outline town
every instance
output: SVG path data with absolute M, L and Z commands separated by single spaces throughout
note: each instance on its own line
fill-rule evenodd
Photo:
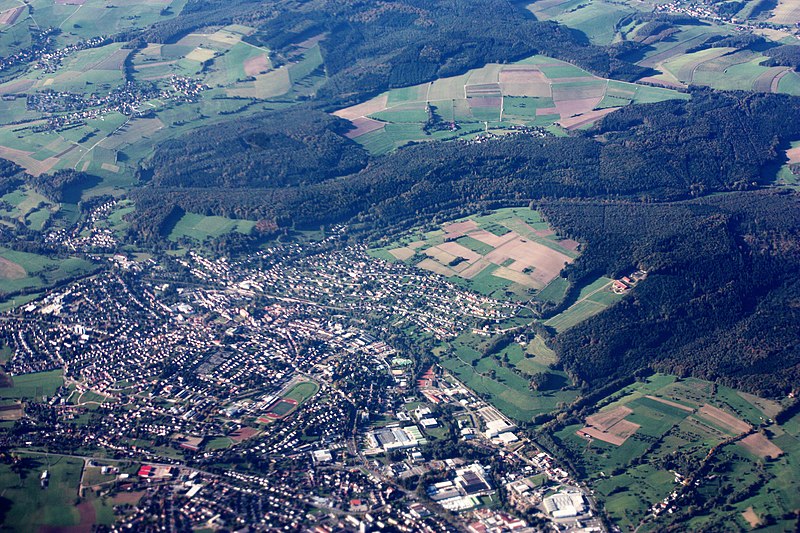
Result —
M 362 245 L 333 246 L 325 242 L 280 244 L 238 260 L 210 259 L 192 251 L 174 258 L 134 260 L 120 253 L 111 256 L 109 270 L 59 289 L 2 317 L 0 339 L 13 353 L 5 367 L 9 376 L 63 374 L 63 381 L 54 393 L 27 402 L 14 430 L 0 433 L 1 449 L 83 456 L 86 462 L 79 491 L 127 503 L 114 506 L 115 531 L 164 525 L 179 529 L 253 526 L 259 529 L 448 531 L 603 530 L 590 493 L 510 419 L 426 356 L 426 346 L 484 323 L 501 325 L 515 316 L 519 305 L 473 294 L 432 273 L 368 257 Z M 95 208 L 96 219 L 111 209 L 113 201 Z

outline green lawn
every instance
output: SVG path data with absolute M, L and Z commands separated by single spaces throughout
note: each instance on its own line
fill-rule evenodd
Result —
M 186 213 L 176 224 L 169 234 L 168 239 L 175 241 L 182 237 L 187 237 L 202 242 L 211 237 L 218 237 L 235 231 L 241 233 L 249 233 L 255 225 L 254 221 L 232 219 L 216 216 L 206 216 L 193 213 Z
M 19 465 L 0 464 L 0 483 L 3 500 L 8 507 L 3 518 L 3 531 L 34 531 L 43 526 L 69 527 L 79 525 L 79 513 L 75 506 L 78 496 L 78 488 L 83 460 L 53 456 L 47 457 L 28 455 L 22 455 Z M 48 471 L 50 478 L 48 487 L 44 489 L 40 487 L 40 476 L 44 469 Z
M 306 401 L 319 391 L 319 385 L 313 382 L 300 382 L 295 385 L 283 395 L 283 398 L 291 399 L 297 401 L 299 405 Z
M 34 400 L 35 399 L 40 400 L 44 396 L 50 397 L 54 395 L 56 391 L 63 383 L 63 371 L 59 369 L 51 371 L 20 375 L 12 377 L 13 383 L 13 387 L 0 387 L 0 398 L 6 399 L 10 398 Z

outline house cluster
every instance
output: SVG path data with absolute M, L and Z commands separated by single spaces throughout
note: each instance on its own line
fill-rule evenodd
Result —
M 66 382 L 45 405 L 62 421 L 81 422 L 55 431 L 30 431 L 19 437 L 38 446 L 101 447 L 116 458 L 139 462 L 143 466 L 102 490 L 143 492 L 138 502 L 120 511 L 120 531 L 182 523 L 186 528 L 275 529 L 444 531 L 455 523 L 469 524 L 473 531 L 511 531 L 525 523 L 511 506 L 495 510 L 494 505 L 526 479 L 529 492 L 571 486 L 567 473 L 533 446 L 514 422 L 436 365 L 417 371 L 413 354 L 391 345 L 388 325 L 415 329 L 431 337 L 451 337 L 489 316 L 511 316 L 515 305 L 471 295 L 436 276 L 369 258 L 360 247 L 329 252 L 292 244 L 258 253 L 244 261 L 212 260 L 191 252 L 176 258 L 134 260 L 120 252 L 109 258 L 118 267 L 70 284 L 5 316 L 0 323 L 0 340 L 13 351 L 5 368 L 11 375 L 62 368 Z M 115 206 L 101 204 L 89 213 L 102 221 Z M 431 450 L 446 446 L 447 456 L 436 461 Z M 306 396 L 291 392 L 302 383 L 308 384 Z M 534 512 L 545 513 L 540 493 Z M 287 408 L 276 416 L 276 404 Z
M 637 270 L 630 274 L 622 277 L 613 281 L 611 287 L 612 291 L 617 294 L 624 294 L 634 287 L 642 280 L 646 278 L 648 272 L 641 270 Z
M 9 70 L 13 67 L 35 61 L 49 50 L 53 44 L 53 38 L 58 31 L 55 27 L 46 29 L 31 33 L 32 43 L 30 47 L 17 50 L 5 56 L 0 56 L 0 73 Z

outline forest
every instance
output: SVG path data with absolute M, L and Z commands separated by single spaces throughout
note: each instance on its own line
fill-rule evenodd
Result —
M 402 0 L 390 3 L 308 0 L 303 1 L 279 0 L 268 5 L 248 0 L 190 0 L 178 17 L 156 24 L 144 31 L 125 34 L 126 39 L 144 39 L 150 42 L 170 43 L 203 26 L 237 23 L 259 28 L 256 33 L 245 39 L 252 44 L 269 48 L 275 65 L 289 62 L 298 52 L 297 44 L 311 38 L 319 39 L 329 81 L 316 97 L 318 105 L 342 105 L 355 102 L 393 87 L 404 87 L 459 74 L 487 63 L 511 61 L 539 53 L 572 62 L 600 76 L 633 81 L 650 71 L 620 59 L 626 48 L 593 46 L 584 35 L 551 22 L 539 21 L 522 6 L 506 0 Z
M 648 270 L 648 280 L 618 305 L 554 337 L 553 343 L 560 361 L 570 373 L 596 388 L 643 368 L 712 380 L 765 396 L 787 395 L 800 379 L 800 331 L 795 327 L 800 319 L 800 282 L 796 275 L 800 268 L 800 205 L 797 196 L 787 191 L 751 191 L 722 194 L 683 202 L 648 204 L 619 201 L 553 201 L 540 206 L 549 222 L 568 231 L 568 235 L 589 243 L 580 258 L 566 269 L 569 277 L 578 283 L 598 272 L 621 275 L 636 267 Z
M 242 126 L 240 135 L 223 141 L 214 149 L 215 130 L 199 130 L 157 151 L 149 170 L 153 181 L 135 193 L 139 206 L 135 227 L 142 233 L 157 235 L 153 228 L 163 221 L 155 214 L 169 212 L 164 203 L 174 204 L 189 212 L 272 221 L 283 227 L 312 228 L 356 218 L 364 228 L 389 226 L 412 217 L 431 215 L 455 208 L 475 208 L 488 201 L 522 202 L 550 198 L 626 198 L 644 201 L 685 199 L 720 191 L 746 190 L 771 181 L 767 169 L 781 161 L 781 148 L 800 136 L 800 122 L 791 119 L 800 113 L 800 99 L 779 95 L 722 93 L 698 89 L 690 101 L 670 101 L 640 106 L 630 106 L 610 115 L 592 130 L 567 138 L 514 135 L 479 144 L 467 142 L 417 144 L 369 161 L 361 171 L 344 175 L 348 168 L 364 166 L 363 151 L 348 139 L 333 140 L 335 121 L 319 134 L 327 139 L 322 151 L 311 146 L 318 137 L 298 135 L 291 144 L 298 153 L 313 154 L 291 175 L 281 171 L 288 141 L 277 134 L 275 144 L 251 145 L 244 139 L 255 131 L 270 131 L 263 124 L 254 129 Z M 337 165 L 323 172 L 318 168 L 332 162 L 324 147 L 348 146 Z M 300 120 L 322 120 L 314 113 L 298 114 L 290 130 L 306 131 Z M 252 172 L 240 173 L 231 161 L 257 165 Z M 223 169 L 213 174 L 203 169 Z M 234 133 L 235 127 L 218 131 Z
M 348 122 L 318 111 L 296 110 L 255 117 L 245 122 L 233 121 L 203 128 L 183 137 L 162 143 L 152 159 L 142 165 L 141 178 L 152 181 L 154 187 L 204 187 L 248 188 L 304 186 L 360 171 L 367 164 L 367 154 L 360 146 L 341 136 L 349 126 Z

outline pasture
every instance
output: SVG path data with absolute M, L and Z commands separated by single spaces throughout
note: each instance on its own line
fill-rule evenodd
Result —
M 0 292 L 10 293 L 29 288 L 43 288 L 66 278 L 91 272 L 96 268 L 94 264 L 79 258 L 51 258 L 36 254 L 16 251 L 8 248 L 0 247 L 0 258 L 3 262 L 0 266 Z
M 440 354 L 440 364 L 476 393 L 488 395 L 490 403 L 511 418 L 521 421 L 529 421 L 537 415 L 553 411 L 561 405 L 570 403 L 577 398 L 577 391 L 572 388 L 568 378 L 563 372 L 551 369 L 552 353 L 540 339 L 531 341 L 525 349 L 514 342 L 495 355 L 482 356 L 482 351 L 490 339 L 471 333 L 463 333 L 448 344 Z M 532 390 L 528 378 L 513 371 L 514 367 L 526 373 L 546 372 L 550 375 L 546 385 L 538 390 Z
M 613 110 L 631 103 L 659 101 L 672 98 L 685 98 L 689 96 L 667 89 L 659 89 L 599 78 L 574 65 L 544 56 L 534 56 L 511 64 L 490 64 L 458 76 L 438 79 L 433 82 L 389 91 L 362 103 L 335 111 L 334 115 L 353 122 L 355 128 L 347 134 L 374 154 L 386 153 L 411 141 L 444 140 L 455 138 L 472 138 L 475 134 L 487 130 L 500 134 L 513 126 L 557 127 L 569 130 L 587 126 Z M 425 130 L 430 115 L 438 126 Z
M 77 497 L 83 463 L 81 459 L 53 456 L 44 456 L 20 454 L 19 462 L 15 465 L 0 464 L 0 484 L 3 488 L 3 498 L 7 505 L 3 518 L 3 527 L 11 531 L 38 531 L 50 528 L 67 528 L 81 525 L 89 529 L 95 519 L 75 505 Z M 45 489 L 40 487 L 40 475 L 45 469 L 49 473 L 49 483 Z
M 392 261 L 402 261 L 445 276 L 483 294 L 499 297 L 527 298 L 547 286 L 557 278 L 562 268 L 577 257 L 578 242 L 559 238 L 541 218 L 538 212 L 525 208 L 508 208 L 443 224 L 439 228 L 425 232 L 413 230 L 396 241 L 369 250 L 373 256 Z M 551 289 L 551 294 L 558 292 L 558 287 Z
M 52 397 L 60 386 L 63 384 L 63 370 L 54 370 L 47 372 L 42 372 L 13 376 L 4 375 L 4 381 L 7 386 L 0 387 L 0 398 L 5 399 L 10 399 L 33 400 L 41 401 L 43 397 Z
M 209 238 L 216 238 L 228 233 L 237 232 L 246 234 L 250 232 L 255 225 L 254 221 L 230 219 L 218 216 L 208 216 L 191 213 L 186 213 L 175 225 L 171 230 L 167 237 L 171 240 L 176 241 L 181 238 L 189 238 L 202 243 Z
M 758 516 L 779 516 L 800 504 L 798 472 L 800 424 L 792 420 L 781 428 L 767 421 L 765 411 L 773 412 L 778 406 L 773 402 L 738 393 L 733 389 L 696 379 L 680 379 L 673 376 L 655 374 L 646 380 L 629 386 L 597 403 L 598 411 L 586 418 L 584 424 L 567 426 L 556 433 L 556 437 L 583 469 L 611 517 L 621 528 L 635 527 L 647 513 L 647 509 L 681 485 L 672 471 L 687 476 L 693 472 L 682 466 L 703 460 L 711 448 L 731 437 L 748 435 L 738 442 L 724 446 L 714 457 L 716 477 L 703 480 L 699 490 L 710 496 L 721 492 L 726 484 L 741 488 L 757 482 L 754 472 L 757 464 L 765 465 L 770 492 L 780 493 L 780 497 L 764 498 L 765 491 L 734 503 L 735 512 L 715 510 L 712 516 L 700 514 L 690 529 L 702 528 L 700 524 L 723 521 L 730 530 L 744 528 L 743 515 L 749 509 Z M 759 424 L 766 424 L 766 433 L 751 432 Z M 679 456 L 684 458 L 675 464 L 673 458 Z
M 570 307 L 545 321 L 544 324 L 553 328 L 559 333 L 601 312 L 620 300 L 624 296 L 614 293 L 611 289 L 613 279 L 601 277 L 581 288 L 576 300 Z

